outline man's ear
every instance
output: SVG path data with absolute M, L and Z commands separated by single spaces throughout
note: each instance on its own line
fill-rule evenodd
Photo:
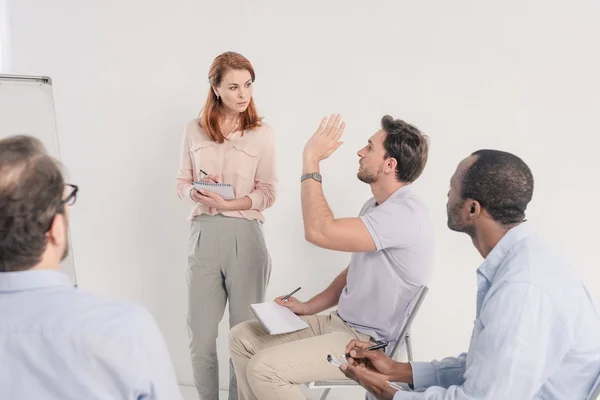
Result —
M 63 213 L 59 213 L 54 216 L 52 223 L 48 232 L 47 233 L 48 239 L 48 243 L 55 245 L 60 245 L 65 240 L 66 234 L 65 229 L 66 231 L 66 225 L 65 216 Z
M 477 201 L 475 200 L 471 200 L 470 203 L 469 213 L 469 217 L 473 219 L 477 217 L 481 214 L 482 210 L 481 204 Z
M 398 164 L 397 160 L 393 157 L 389 157 L 389 158 L 386 163 L 390 170 L 389 172 L 391 172 L 395 173 L 395 172 L 397 168 Z

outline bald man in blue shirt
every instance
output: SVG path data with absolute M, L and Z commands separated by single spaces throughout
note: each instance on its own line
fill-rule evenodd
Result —
M 0 140 L 0 399 L 20 400 L 41 399 L 79 400 L 106 399 L 139 400 L 182 400 L 165 343 L 151 315 L 140 306 L 106 299 L 73 287 L 67 276 L 60 272 L 60 263 L 68 253 L 68 226 L 69 206 L 75 203 L 78 186 L 65 184 L 57 162 L 47 155 L 40 141 L 24 135 Z

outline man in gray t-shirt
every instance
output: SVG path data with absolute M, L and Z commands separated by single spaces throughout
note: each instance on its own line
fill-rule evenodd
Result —
M 353 253 L 348 272 L 346 285 L 339 299 L 337 313 L 349 326 L 375 339 L 388 342 L 395 340 L 403 325 L 407 316 L 408 306 L 420 287 L 427 283 L 433 265 L 434 249 L 434 240 L 433 229 L 426 206 L 414 194 L 407 185 L 397 190 L 378 207 L 374 198 L 367 201 L 360 213 L 360 217 L 375 244 L 377 251 Z
M 434 252 L 433 229 L 427 209 L 411 190 L 410 186 L 421 174 L 427 161 L 428 139 L 416 127 L 386 115 L 382 120 L 382 128 L 370 138 L 367 145 L 357 153 L 361 160 L 357 178 L 371 186 L 373 198 L 367 201 L 357 218 L 335 219 L 323 195 L 318 163 L 329 156 L 341 145 L 340 138 L 345 126 L 338 114 L 324 120 L 306 145 L 303 154 L 302 207 L 306 239 L 319 247 L 352 253 L 351 263 L 325 290 L 305 303 L 291 296 L 286 302 L 280 297 L 275 301 L 301 316 L 311 328 L 271 337 L 257 320 L 236 325 L 230 332 L 230 350 L 238 382 L 239 399 L 304 399 L 298 384 L 319 380 L 344 378 L 342 372 L 327 362 L 327 354 L 344 355 L 346 343 L 354 339 L 374 342 L 395 340 L 405 321 L 408 306 L 422 284 L 426 283 L 432 269 Z M 337 305 L 339 310 L 328 315 L 316 315 Z

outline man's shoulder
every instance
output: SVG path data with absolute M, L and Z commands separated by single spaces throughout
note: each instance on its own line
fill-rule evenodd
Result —
M 390 203 L 410 208 L 416 208 L 427 211 L 427 207 L 423 201 L 419 196 L 413 189 L 407 188 L 407 190 L 403 192 L 399 195 L 392 196 L 388 199 L 392 201 Z
M 563 253 L 535 232 L 517 242 L 510 250 L 503 260 L 501 271 L 498 278 L 507 283 L 524 283 L 533 285 L 540 288 L 545 292 L 550 294 L 581 289 L 581 282 L 575 270 L 571 266 Z
M 500 269 L 494 278 L 493 285 L 496 291 L 511 287 L 520 287 L 524 289 L 520 292 L 525 296 L 531 287 L 540 293 L 550 302 L 562 318 L 564 323 L 573 326 L 579 323 L 581 318 L 585 319 L 596 327 L 600 326 L 594 302 L 590 296 L 580 276 L 561 250 L 538 234 L 534 233 L 518 241 L 503 259 Z
M 562 253 L 534 231 L 532 233 L 516 242 L 506 255 L 505 262 L 510 270 L 528 271 L 526 275 L 531 276 L 531 272 L 538 270 L 544 274 L 548 272 L 548 266 L 552 265 L 554 269 L 562 271 L 568 270 L 568 262 Z
M 148 311 L 140 305 L 130 302 L 112 299 L 94 294 L 84 290 L 76 289 L 59 301 L 63 304 L 62 310 L 63 314 L 62 321 L 67 329 L 74 331 L 83 331 L 101 333 L 109 335 L 138 332 L 154 322 Z
M 365 202 L 361 211 L 361 216 L 375 210 L 382 210 L 391 217 L 397 216 L 400 218 L 406 218 L 407 214 L 419 217 L 429 216 L 429 212 L 428 208 L 422 200 L 416 194 L 411 191 L 408 191 L 399 196 L 392 195 L 381 204 L 377 204 L 374 196 Z

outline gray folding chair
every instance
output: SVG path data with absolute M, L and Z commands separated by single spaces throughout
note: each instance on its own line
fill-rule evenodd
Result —
M 428 291 L 427 286 L 421 286 L 411 302 L 410 309 L 408 317 L 395 342 L 391 351 L 386 353 L 393 359 L 395 358 L 399 345 L 404 342 L 406 346 L 408 360 L 413 361 L 412 347 L 410 337 L 410 329 L 414 319 Z M 307 386 L 311 389 L 325 389 L 325 390 L 319 400 L 325 400 L 328 396 L 331 389 L 333 388 L 358 386 L 357 382 L 347 379 L 343 380 L 338 380 L 318 381 L 312 382 Z
M 587 399 L 588 400 L 596 400 L 600 398 L 600 375 L 599 375 L 595 382 L 595 383 L 593 386 L 589 396 Z

